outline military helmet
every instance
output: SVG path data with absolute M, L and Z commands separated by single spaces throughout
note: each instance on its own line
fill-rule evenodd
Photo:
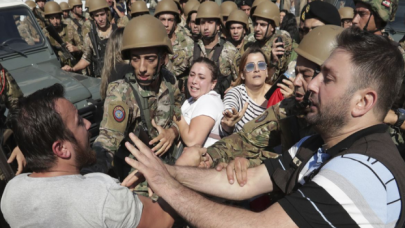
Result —
M 251 18 L 253 14 L 258 5 L 264 2 L 269 1 L 267 0 L 254 0 L 254 1 L 251 8 L 250 14 Z
M 89 8 L 89 6 L 90 0 L 85 0 L 85 8 Z
M 226 28 L 227 26 L 228 30 L 231 24 L 231 23 L 235 22 L 243 24 L 243 25 L 245 28 L 246 31 L 248 28 L 248 17 L 246 13 L 244 11 L 240 10 L 235 10 L 229 15 L 228 19 L 226 23 Z
M 28 0 L 24 3 L 32 10 L 35 8 L 36 8 L 36 3 L 34 1 Z
M 200 5 L 199 1 L 195 0 L 189 0 L 185 5 L 183 11 L 184 9 L 184 14 L 187 18 L 189 14 L 193 9 L 195 5 Z
M 223 2 L 220 6 L 221 12 L 222 17 L 229 17 L 229 16 L 233 11 L 238 9 L 237 4 L 232 1 L 225 1 L 227 2 Z
M 175 2 L 177 9 L 183 12 L 183 10 L 180 3 L 180 0 L 172 0 Z
M 279 25 L 280 19 L 280 12 L 278 7 L 277 6 L 277 5 L 270 1 L 266 1 L 264 2 L 259 4 L 256 9 L 252 17 L 253 20 L 256 20 L 253 18 L 258 17 L 271 20 L 274 21 L 276 27 L 280 26 Z
M 217 3 L 210 1 L 206 1 L 201 4 L 200 5 L 198 9 L 196 19 L 196 23 L 198 24 L 200 23 L 200 19 L 206 19 L 204 18 L 211 19 L 219 19 L 217 20 L 222 21 L 221 18 L 221 11 L 219 6 Z
M 344 29 L 342 27 L 334 25 L 325 25 L 316 28 L 309 32 L 302 40 L 299 45 L 295 50 L 297 54 L 315 63 L 320 66 L 321 66 L 330 55 L 336 46 L 336 39 L 337 35 L 341 33 Z
M 159 2 L 156 7 L 155 10 L 154 16 L 157 18 L 158 18 L 160 14 L 167 13 L 174 14 L 174 16 L 177 22 L 181 22 L 180 17 L 176 3 L 172 0 L 163 0 Z
M 359 2 L 365 3 L 365 4 L 369 5 L 374 13 L 377 13 L 380 18 L 385 22 L 394 21 L 395 19 L 395 15 L 398 8 L 398 0 L 354 0 L 355 4 Z
M 354 17 L 354 9 L 350 7 L 343 7 L 338 10 L 341 18 L 341 20 L 348 19 L 353 19 Z
M 131 16 L 135 14 L 141 14 L 141 13 L 145 14 L 149 14 L 149 9 L 147 7 L 146 3 L 143 1 L 135 1 L 135 2 L 131 4 Z
M 89 4 L 89 13 L 92 13 L 98 10 L 103 9 L 108 9 L 109 11 L 109 7 L 107 2 L 105 1 L 107 0 L 92 0 Z
M 81 0 L 68 0 L 68 3 L 71 8 L 74 8 L 76 6 L 82 6 L 83 5 Z
M 46 16 L 54 14 L 62 14 L 62 12 L 61 8 L 58 3 L 57 3 L 53 1 L 49 1 L 51 2 L 47 2 L 44 7 L 44 12 L 45 10 L 44 15 Z
M 156 18 L 150 15 L 143 15 L 138 17 L 131 19 L 124 29 L 122 43 L 122 47 L 121 51 L 124 59 L 129 59 L 130 55 L 129 50 L 137 48 L 160 47 L 164 47 L 169 54 L 173 54 L 172 44 L 166 32 L 166 30 L 162 23 Z
M 59 4 L 62 10 L 62 11 L 71 10 L 71 8 L 68 3 L 64 2 L 62 2 Z

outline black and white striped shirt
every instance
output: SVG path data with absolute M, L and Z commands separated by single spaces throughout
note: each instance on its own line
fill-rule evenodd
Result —
M 248 95 L 244 84 L 239 85 L 233 88 L 227 92 L 224 98 L 224 106 L 225 110 L 231 110 L 233 106 L 239 113 L 243 108 L 243 106 L 247 101 L 248 103 L 248 107 L 242 119 L 235 125 L 234 132 L 238 132 L 239 131 L 243 128 L 244 124 L 254 119 L 263 113 L 266 109 L 266 107 L 263 107 L 255 103 Z

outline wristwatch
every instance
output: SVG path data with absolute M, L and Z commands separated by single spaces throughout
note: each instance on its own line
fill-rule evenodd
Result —
M 395 111 L 395 112 L 398 117 L 398 119 L 394 125 L 396 127 L 401 127 L 402 123 L 403 124 L 405 120 L 405 109 L 399 108 Z

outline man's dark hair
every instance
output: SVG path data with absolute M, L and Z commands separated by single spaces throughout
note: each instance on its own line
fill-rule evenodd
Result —
M 282 23 L 280 25 L 280 30 L 284 30 L 288 32 L 293 40 L 295 40 L 298 44 L 299 42 L 299 35 L 298 28 L 295 15 L 287 12 L 283 19 Z
M 52 149 L 53 143 L 58 140 L 66 140 L 77 144 L 77 142 L 73 134 L 65 125 L 60 115 L 57 111 L 55 105 L 56 100 L 64 97 L 64 89 L 62 85 L 58 84 L 54 84 L 53 86 L 42 89 L 26 97 L 20 99 L 16 108 L 10 112 L 9 120 L 9 124 L 14 133 L 14 136 L 18 146 L 24 155 L 28 166 L 33 172 L 41 172 L 49 170 L 56 163 L 56 157 Z
M 350 91 L 355 91 L 369 87 L 375 89 L 378 95 L 376 106 L 374 110 L 377 117 L 381 120 L 384 118 L 391 107 L 399 91 L 403 79 L 404 71 L 404 60 L 400 51 L 397 43 L 390 41 L 387 37 L 375 35 L 356 27 L 352 27 L 343 31 L 337 38 L 337 49 L 341 49 L 346 51 L 351 55 L 351 59 L 353 66 L 352 72 L 353 76 L 352 82 L 354 83 Z

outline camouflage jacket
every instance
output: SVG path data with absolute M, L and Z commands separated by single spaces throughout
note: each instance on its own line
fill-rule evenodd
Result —
M 16 22 L 17 28 L 20 35 L 29 45 L 33 45 L 36 43 L 34 42 L 39 42 L 39 35 L 37 31 L 30 20 L 30 19 L 28 16 L 24 21 L 20 21 Z
M 83 49 L 83 46 L 80 38 L 78 33 L 77 32 L 72 26 L 63 24 L 63 28 L 61 32 L 58 33 L 64 43 L 68 42 L 75 46 L 80 50 L 71 54 L 75 57 L 76 61 L 80 60 L 80 56 Z M 75 66 L 71 62 L 68 56 L 60 49 L 61 45 L 51 36 L 47 33 L 46 36 L 47 36 L 49 40 L 51 45 L 53 46 L 55 50 L 58 50 L 58 53 L 59 59 L 63 67 L 64 65 Z
M 277 80 L 278 76 L 286 70 L 287 70 L 290 58 L 291 53 L 293 50 L 293 42 L 288 32 L 287 32 L 283 30 L 276 30 L 276 31 L 268 40 L 265 44 L 261 46 L 262 51 L 263 51 L 270 62 L 272 61 L 272 57 L 271 53 L 273 42 L 277 37 L 281 36 L 282 39 L 284 43 L 284 46 L 285 52 L 283 56 L 277 65 L 275 66 L 276 70 L 274 74 L 271 78 L 271 82 L 273 83 Z M 257 42 L 254 36 L 254 33 L 252 33 L 245 37 L 244 42 L 244 43 L 240 49 L 241 56 L 248 47 Z M 237 64 L 239 63 L 234 63 Z
M 88 20 L 84 17 L 81 17 L 75 21 L 81 26 L 81 30 L 79 35 L 82 40 L 82 42 L 84 41 L 84 37 L 90 32 L 92 26 L 90 21 Z M 74 18 L 75 18 L 72 12 L 70 12 L 69 16 L 70 20 L 66 20 L 68 25 L 72 26 L 75 30 L 79 32 L 79 26 L 75 23 Z
M 124 16 L 118 19 L 116 23 L 118 28 L 123 28 L 128 24 L 129 20 L 129 19 L 128 17 L 124 15 Z
M 86 60 L 87 62 L 91 63 L 92 61 L 93 56 L 97 55 L 96 54 L 96 52 L 94 50 L 91 40 L 89 36 L 89 34 L 88 32 L 84 38 L 83 45 L 83 53 L 82 58 Z M 111 26 L 110 32 L 104 37 L 99 37 L 101 40 L 108 39 L 112 33 L 113 31 L 112 27 Z M 98 31 L 97 34 L 99 35 Z M 97 27 L 96 29 L 98 30 Z
M 250 16 L 248 18 L 248 28 L 251 30 L 249 31 L 252 35 L 254 32 L 254 25 L 252 20 Z M 247 33 L 248 35 L 248 32 Z
M 312 131 L 303 118 L 297 118 L 297 111 L 295 97 L 284 100 L 275 105 L 270 107 L 260 116 L 244 125 L 242 130 L 218 141 L 213 145 L 207 148 L 207 153 L 212 157 L 214 166 L 221 162 L 228 163 L 236 157 L 246 157 L 250 162 L 250 167 L 254 167 L 260 165 L 265 160 L 271 158 L 277 158 L 280 152 L 287 150 L 300 139 L 305 136 L 310 135 Z M 276 151 L 276 148 L 281 144 L 281 151 Z M 291 131 L 298 135 L 293 136 L 288 134 Z
M 40 26 L 41 29 L 44 30 L 45 30 L 46 25 L 45 22 L 45 16 L 44 11 L 39 8 L 34 8 L 34 14 L 37 21 Z
M 239 54 L 236 48 L 228 41 L 227 41 L 223 44 L 223 48 L 219 58 L 219 66 L 222 76 L 227 76 L 232 75 L 234 81 L 237 77 L 237 73 L 236 68 L 234 64 L 236 57 L 237 59 Z M 201 56 L 206 57 L 212 59 L 214 52 L 212 50 L 208 56 L 203 42 L 200 38 L 197 43 L 197 44 L 201 51 Z M 220 41 L 219 39 L 216 45 L 220 45 Z
M 174 42 L 172 43 L 173 51 L 174 54 L 170 54 L 169 56 L 169 60 L 172 64 L 173 68 L 173 73 L 174 73 L 176 77 L 181 78 L 187 76 L 188 76 L 188 72 L 191 64 L 192 62 L 194 44 L 193 40 L 186 35 L 182 32 L 181 31 L 176 33 L 175 34 L 176 38 Z
M 15 80 L 9 72 L 0 64 L 0 91 L 1 101 L 8 109 L 12 109 L 16 107 L 18 102 L 19 97 L 20 98 L 24 96 L 21 90 Z M 0 166 L 0 180 L 5 180 L 5 177 L 1 168 Z M 5 126 L 3 121 L 2 126 L 3 127 Z M 1 115 L 4 115 L 4 113 L 1 113 Z
M 7 109 L 12 109 L 16 107 L 18 102 L 19 97 L 20 98 L 24 96 L 20 88 L 10 73 L 0 64 L 0 90 L 1 102 L 6 105 Z
M 98 154 L 102 153 L 106 151 L 114 155 L 119 148 L 121 141 L 126 137 L 125 132 L 128 126 L 136 126 L 141 116 L 139 108 L 131 86 L 123 79 L 112 82 L 108 85 L 104 107 L 103 119 L 100 125 L 100 131 L 99 135 L 94 143 L 93 147 Z M 148 98 L 150 117 L 154 119 L 156 124 L 166 129 L 170 128 L 174 124 L 173 120 L 173 116 L 169 116 L 170 104 L 170 98 L 169 89 L 162 80 L 157 95 L 150 87 L 142 87 L 137 84 L 133 84 L 133 86 L 137 86 L 141 97 Z M 174 103 L 175 107 L 174 112 L 176 117 L 181 117 L 181 104 L 182 100 L 180 92 L 178 88 L 177 81 L 173 75 L 165 69 L 162 69 L 161 73 L 162 77 L 165 77 L 172 87 L 174 92 Z M 152 138 L 155 138 L 158 134 L 157 130 L 154 129 L 149 133 Z M 132 78 L 136 78 L 133 74 Z M 130 129 L 132 132 L 134 129 Z

